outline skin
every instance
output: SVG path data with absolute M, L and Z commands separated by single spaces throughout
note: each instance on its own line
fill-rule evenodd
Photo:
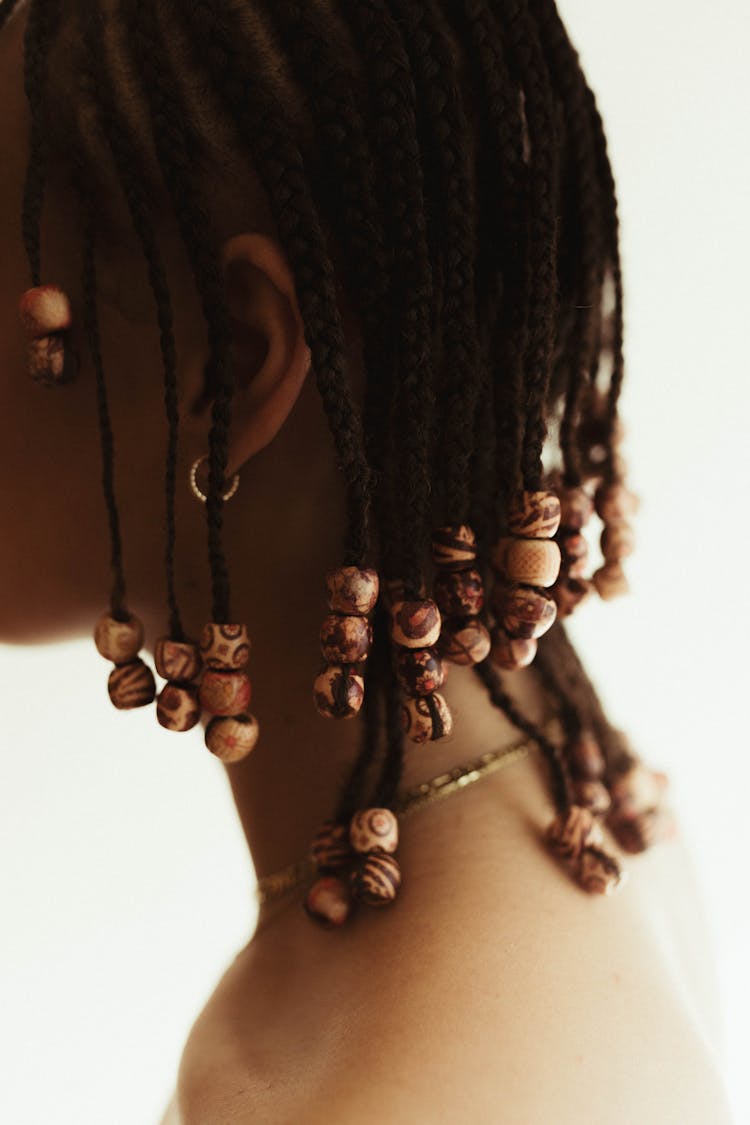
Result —
M 299 909 L 299 893 L 262 909 L 256 934 L 229 968 L 190 1034 L 167 1123 L 340 1122 L 402 1121 L 579 1121 L 582 1104 L 594 1122 L 657 1121 L 704 1122 L 729 1120 L 712 1052 L 719 1033 L 708 946 L 689 864 L 679 838 L 625 862 L 633 877 L 611 901 L 586 897 L 545 853 L 539 837 L 554 813 L 544 763 L 533 756 L 404 823 L 399 856 L 406 879 L 396 907 L 380 912 L 364 910 L 340 932 L 322 932 Z M 304 856 L 316 827 L 331 814 L 338 785 L 358 750 L 358 722 L 325 722 L 313 712 L 310 683 L 319 665 L 317 634 L 325 609 L 320 583 L 324 571 L 341 563 L 342 487 L 313 378 L 290 270 L 265 213 L 240 226 L 230 200 L 222 215 L 222 256 L 237 345 L 230 471 L 241 470 L 241 488 L 226 512 L 226 551 L 234 577 L 233 616 L 251 627 L 254 706 L 262 725 L 262 740 L 248 760 L 227 770 L 257 872 L 261 876 Z M 91 366 L 85 357 L 76 383 L 47 393 L 24 378 L 24 348 L 16 317 L 17 301 L 29 278 L 17 221 L 29 123 L 21 82 L 22 14 L 0 39 L 0 238 L 0 410 L 4 419 L 3 478 L 16 484 L 0 491 L 0 525 L 9 548 L 0 553 L 0 642 L 37 645 L 88 632 L 106 606 L 109 584 L 105 514 L 98 487 L 100 463 Z M 142 617 L 150 643 L 166 629 L 162 553 L 164 426 L 157 332 L 139 253 L 127 237 L 112 242 L 100 264 L 102 329 L 117 449 L 117 493 L 122 516 L 130 607 Z M 188 629 L 194 634 L 210 615 L 204 512 L 187 491 L 188 466 L 207 449 L 209 422 L 202 377 L 206 348 L 200 313 L 176 233 L 165 223 L 162 236 L 176 311 L 182 424 L 177 499 L 179 596 Z M 445 694 L 458 722 L 451 740 L 406 753 L 405 786 L 519 738 L 467 670 L 453 667 Z M 63 285 L 79 309 L 77 224 L 69 197 L 53 186 L 44 216 L 44 276 Z M 509 680 L 510 690 L 535 719 L 549 709 L 531 670 Z M 362 394 L 355 321 L 344 310 L 353 385 Z M 65 497 L 76 501 L 76 534 L 71 534 Z

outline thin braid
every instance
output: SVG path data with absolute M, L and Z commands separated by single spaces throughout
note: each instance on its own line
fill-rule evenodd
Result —
M 404 756 L 404 734 L 402 720 L 403 707 L 401 690 L 396 678 L 392 662 L 388 666 L 388 671 L 384 687 L 385 699 L 385 726 L 386 750 L 379 779 L 369 802 L 374 806 L 391 807 L 395 800 L 403 772 Z

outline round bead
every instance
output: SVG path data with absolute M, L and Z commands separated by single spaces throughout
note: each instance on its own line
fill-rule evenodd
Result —
M 204 670 L 199 689 L 199 699 L 201 707 L 213 715 L 224 716 L 233 716 L 245 711 L 249 705 L 251 697 L 251 683 L 246 673 L 237 671 L 222 671 L 209 668 Z
M 600 816 L 607 812 L 611 804 L 611 797 L 605 786 L 600 781 L 580 779 L 573 782 L 574 798 L 576 804 L 589 809 L 596 816 Z
M 516 584 L 512 584 L 501 589 L 503 597 L 501 619 L 502 627 L 510 637 L 528 639 L 541 637 L 551 627 L 557 617 L 557 607 L 553 598 L 542 589 Z
M 432 536 L 432 554 L 435 565 L 442 569 L 449 570 L 458 570 L 470 566 L 476 558 L 476 542 L 473 530 L 466 525 L 437 528 Z
M 424 649 L 402 649 L 397 652 L 396 663 L 396 674 L 399 684 L 408 695 L 413 696 L 427 695 L 439 689 L 446 679 L 447 667 L 434 647 Z
M 334 876 L 325 876 L 316 881 L 307 893 L 304 904 L 306 912 L 314 921 L 327 928 L 334 928 L 343 924 L 350 915 L 352 907 L 352 891 L 344 881 Z
M 156 687 L 152 670 L 138 657 L 127 662 L 117 665 L 110 674 L 108 684 L 109 695 L 112 703 L 118 710 L 129 710 L 148 705 L 155 699 Z
M 372 851 L 395 852 L 398 846 L 398 821 L 393 812 L 386 808 L 374 808 L 357 811 L 352 818 L 349 832 L 351 845 L 357 853 L 367 853 Z
M 618 860 L 613 856 L 599 847 L 587 846 L 581 852 L 576 878 L 580 886 L 589 893 L 611 895 L 625 882 L 625 874 Z
M 631 854 L 643 852 L 656 843 L 675 838 L 677 834 L 677 825 L 672 811 L 664 806 L 631 818 L 622 818 L 610 817 L 607 821 L 608 827 L 622 849 Z
M 329 663 L 342 663 L 353 664 L 366 659 L 372 642 L 372 628 L 367 618 L 360 616 L 346 616 L 334 613 L 324 619 L 320 634 L 321 646 L 324 659 Z
M 607 563 L 593 574 L 592 579 L 593 584 L 602 600 L 611 600 L 629 592 L 629 583 L 621 565 L 616 562 Z
M 391 635 L 394 642 L 408 648 L 425 648 L 435 644 L 440 634 L 441 626 L 441 617 L 437 604 L 431 600 L 422 600 L 418 601 L 398 601 L 392 607 Z
M 434 596 L 441 613 L 448 617 L 463 617 L 477 614 L 482 610 L 484 603 L 484 592 L 482 576 L 478 570 L 472 568 L 459 571 L 445 571 L 436 577 L 434 585 Z
M 621 483 L 615 483 L 607 485 L 602 485 L 595 494 L 595 504 L 597 513 L 605 523 L 614 523 L 625 520 L 636 513 L 639 503 L 638 497 Z
M 386 906 L 395 899 L 401 882 L 400 865 L 393 855 L 383 852 L 372 852 L 363 857 L 350 876 L 353 893 L 357 900 L 369 906 Z
M 546 842 L 554 853 L 566 861 L 578 861 L 585 846 L 599 846 L 603 841 L 601 826 L 590 810 L 572 803 L 565 811 L 558 814 L 547 828 L 545 835 Z
M 29 341 L 27 348 L 27 365 L 29 376 L 34 382 L 46 387 L 54 387 L 64 385 L 72 381 L 76 372 L 75 356 L 67 338 L 58 334 L 45 336 Z
M 444 629 L 440 637 L 439 650 L 446 660 L 459 665 L 467 666 L 480 663 L 488 656 L 491 646 L 490 635 L 485 625 L 476 617 L 469 617 L 464 621 L 455 623 Z
M 571 615 L 575 610 L 592 592 L 593 586 L 589 580 L 583 579 L 574 579 L 567 576 L 561 576 L 559 581 L 553 586 L 551 592 L 558 608 L 558 617 L 562 619 Z
M 537 641 L 533 638 L 512 638 L 501 628 L 497 628 L 492 631 L 491 642 L 491 660 L 500 668 L 507 671 L 515 671 L 527 666 L 533 662 L 537 651 Z
M 664 786 L 661 778 L 665 775 L 659 775 L 640 762 L 636 762 L 624 773 L 614 780 L 610 788 L 612 800 L 613 814 L 620 816 L 636 816 L 656 808 L 660 803 Z
M 231 764 L 242 760 L 254 749 L 259 737 L 259 726 L 256 719 L 251 714 L 239 714 L 229 717 L 216 717 L 209 722 L 205 732 L 205 744 L 210 751 L 225 764 Z
M 523 583 L 535 586 L 550 587 L 556 580 L 560 571 L 561 559 L 560 549 L 557 543 L 550 539 L 528 539 L 508 537 L 500 540 L 493 550 L 493 563 L 510 581 Z
M 202 667 L 202 663 L 198 645 L 192 642 L 181 642 L 173 640 L 165 636 L 158 639 L 155 644 L 154 655 L 156 671 L 162 678 L 172 681 L 190 681 L 197 678 Z
M 594 735 L 589 731 L 584 730 L 570 743 L 569 752 L 571 769 L 575 777 L 585 780 L 598 781 L 603 777 L 606 769 L 606 763 L 599 743 Z
M 123 664 L 135 658 L 143 644 L 144 634 L 143 625 L 139 618 L 131 614 L 127 620 L 122 622 L 105 613 L 97 621 L 94 632 L 94 640 L 96 648 L 102 656 L 116 664 Z
M 402 707 L 402 727 L 412 742 L 419 743 L 438 740 L 451 734 L 453 727 L 452 716 L 444 697 L 435 691 L 431 695 L 406 699 Z
M 379 594 L 379 580 L 377 572 L 370 568 L 361 569 L 353 566 L 348 566 L 329 571 L 326 577 L 326 586 L 328 605 L 333 612 L 367 616 L 374 608 Z
M 318 712 L 326 718 L 351 718 L 359 712 L 364 698 L 364 680 L 347 665 L 332 665 L 326 667 L 315 679 L 313 689 L 314 700 Z
M 165 729 L 177 732 L 184 732 L 193 728 L 199 721 L 201 712 L 197 688 L 189 684 L 168 682 L 157 697 L 157 720 Z
M 349 828 L 348 824 L 331 821 L 326 821 L 318 830 L 310 847 L 310 857 L 321 872 L 332 872 L 347 866 L 353 857 L 349 836 Z
M 72 324 L 72 312 L 69 299 L 62 289 L 53 285 L 44 285 L 27 290 L 22 296 L 19 303 L 19 314 L 24 331 L 33 339 L 53 334 L 61 333 L 70 329 Z
M 562 488 L 560 492 L 561 510 L 561 526 L 567 530 L 580 531 L 587 525 L 594 511 L 594 502 L 590 495 L 582 488 Z
M 566 532 L 560 536 L 559 541 L 561 552 L 561 567 L 570 578 L 581 578 L 585 576 L 589 551 L 588 542 L 580 532 Z
M 199 645 L 203 662 L 206 668 L 229 671 L 234 671 L 244 668 L 248 662 L 250 649 L 247 628 L 244 624 L 226 624 L 208 623 L 203 628 Z
M 601 537 L 601 550 L 606 563 L 617 562 L 631 555 L 635 548 L 635 536 L 632 528 L 627 522 L 623 521 L 618 523 L 609 524 L 604 527 Z
M 512 535 L 530 538 L 548 539 L 555 535 L 560 524 L 561 512 L 560 501 L 556 493 L 549 491 L 520 491 L 513 496 L 508 513 L 508 526 Z

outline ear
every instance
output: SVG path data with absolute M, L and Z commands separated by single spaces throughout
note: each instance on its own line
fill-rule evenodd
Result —
M 304 327 L 297 302 L 294 280 L 283 251 L 275 240 L 261 233 L 249 232 L 231 238 L 222 246 L 222 262 L 233 337 L 232 350 L 234 389 L 227 475 L 231 475 L 249 459 L 271 442 L 283 425 L 297 400 L 310 367 L 311 357 L 304 336 Z M 193 407 L 193 414 L 202 413 L 208 405 L 204 387 Z

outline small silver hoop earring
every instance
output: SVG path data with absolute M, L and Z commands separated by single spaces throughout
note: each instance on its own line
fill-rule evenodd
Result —
M 205 504 L 208 498 L 198 483 L 198 474 L 201 468 L 208 460 L 207 455 L 203 455 L 197 458 L 191 467 L 189 477 L 190 488 L 192 493 L 199 502 Z M 237 492 L 239 485 L 239 474 L 235 473 L 230 483 L 222 496 L 222 500 L 225 502 L 229 501 Z

